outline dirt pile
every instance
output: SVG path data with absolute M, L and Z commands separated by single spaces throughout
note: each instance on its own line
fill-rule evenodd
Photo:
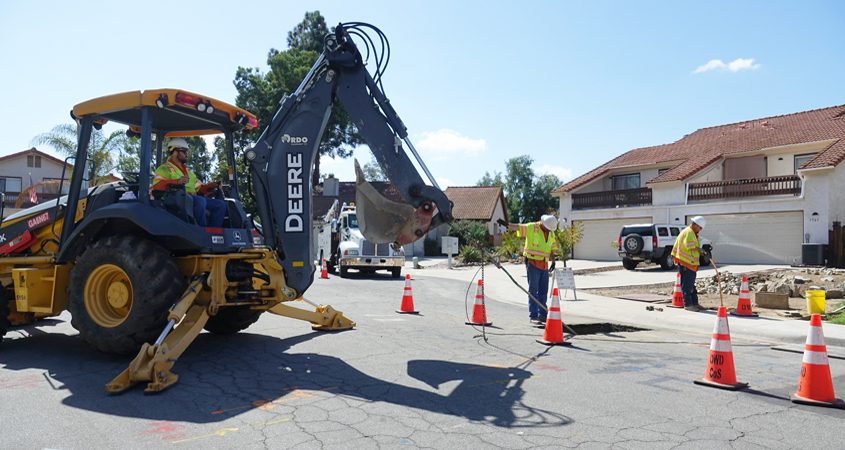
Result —
M 759 272 L 748 273 L 749 289 L 753 292 L 772 292 L 784 294 L 794 298 L 804 297 L 805 291 L 810 289 L 825 290 L 827 299 L 842 299 L 845 295 L 845 270 L 841 269 L 815 268 L 802 268 L 800 269 L 782 269 Z M 725 271 L 721 271 L 721 293 L 728 295 L 738 295 L 742 276 Z M 697 290 L 701 294 L 716 294 L 720 293 L 717 278 L 715 275 L 698 279 L 696 283 Z

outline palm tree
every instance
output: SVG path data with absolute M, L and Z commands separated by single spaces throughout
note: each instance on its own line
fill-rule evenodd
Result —
M 109 174 L 117 167 L 115 155 L 122 158 L 127 148 L 137 145 L 136 141 L 128 137 L 124 131 L 115 131 L 106 136 L 103 131 L 94 129 L 92 132 L 89 144 L 88 162 L 89 166 L 88 178 L 89 186 L 95 186 L 101 178 Z M 35 145 L 48 145 L 59 152 L 71 156 L 76 154 L 78 133 L 76 124 L 59 124 L 48 132 L 37 136 L 32 140 Z

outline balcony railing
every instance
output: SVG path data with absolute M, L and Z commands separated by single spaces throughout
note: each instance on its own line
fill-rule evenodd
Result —
M 652 204 L 652 188 L 637 188 L 635 189 L 629 189 L 577 194 L 572 194 L 572 209 L 609 208 L 648 205 Z
M 694 183 L 689 184 L 688 200 L 692 201 L 734 199 L 740 198 L 781 195 L 799 195 L 801 191 L 801 180 L 796 174 L 783 176 L 710 182 Z

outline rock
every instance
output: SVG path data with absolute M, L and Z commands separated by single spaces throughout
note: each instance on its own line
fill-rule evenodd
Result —
M 785 294 L 789 295 L 791 290 L 790 286 L 785 282 L 781 281 L 776 283 L 768 289 L 768 291 L 777 293 L 781 294 Z
M 828 276 L 821 278 L 821 281 L 830 282 L 832 282 L 836 280 L 832 277 Z
M 738 295 L 739 293 L 739 288 L 735 286 L 731 288 L 730 293 L 733 295 Z
M 845 291 L 844 291 L 840 289 L 830 289 L 826 291 L 826 299 L 840 299 L 845 298 Z
M 805 278 L 799 276 L 795 276 L 793 279 L 793 283 L 797 285 L 800 284 L 804 284 L 809 280 Z
M 760 292 L 764 292 L 767 290 L 767 286 L 766 283 L 756 283 L 754 286 L 754 290 Z
M 779 309 L 789 309 L 789 296 L 786 294 L 763 292 L 758 292 L 754 294 L 754 301 L 757 306 L 762 308 Z

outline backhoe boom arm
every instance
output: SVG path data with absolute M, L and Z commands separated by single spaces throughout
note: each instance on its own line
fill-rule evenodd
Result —
M 365 67 L 361 55 L 342 23 L 326 41 L 325 49 L 295 92 L 283 99 L 277 112 L 255 146 L 246 153 L 253 181 L 253 188 L 266 244 L 276 250 L 284 269 L 287 284 L 299 297 L 313 281 L 314 268 L 311 241 L 312 234 L 311 175 L 322 136 L 331 113 L 333 103 L 338 100 L 350 117 L 384 171 L 409 206 L 413 217 L 404 227 L 396 226 L 388 232 L 398 244 L 406 244 L 421 237 L 431 228 L 451 220 L 451 203 L 431 179 L 432 187 L 425 183 L 403 148 L 403 141 L 412 149 L 405 126 Z

